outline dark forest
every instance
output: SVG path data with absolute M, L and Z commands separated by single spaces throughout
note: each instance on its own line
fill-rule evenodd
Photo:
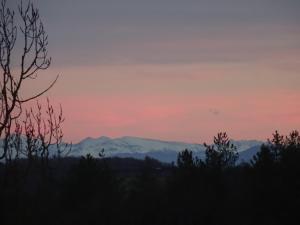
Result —
M 276 132 L 267 144 L 262 145 L 260 150 L 249 164 L 235 164 L 238 154 L 225 133 L 219 133 L 214 139 L 214 145 L 206 145 L 206 158 L 203 160 L 193 157 L 193 153 L 187 149 L 178 154 L 177 162 L 172 164 L 164 164 L 148 157 L 144 160 L 113 158 L 104 158 L 102 151 L 98 159 L 88 155 L 79 158 L 51 158 L 46 165 L 41 158 L 23 159 L 14 160 L 1 165 L 0 195 L 2 224 L 115 224 L 213 224 L 296 224 L 299 219 L 298 211 L 300 204 L 300 137 L 298 131 L 294 131 L 285 137 Z

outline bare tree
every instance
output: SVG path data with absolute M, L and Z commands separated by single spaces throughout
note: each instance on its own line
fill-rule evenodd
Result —
M 20 124 L 19 120 L 15 120 L 14 131 L 6 140 L 8 145 L 7 152 L 5 159 L 8 164 L 17 160 L 22 156 L 28 158 L 28 164 L 30 165 L 34 162 L 40 161 L 43 168 L 47 168 L 50 157 L 59 157 L 68 155 L 71 150 L 72 144 L 63 143 L 63 137 L 64 135 L 62 127 L 65 120 L 61 105 L 59 111 L 55 111 L 54 108 L 48 98 L 44 109 L 37 100 L 36 107 L 32 107 L 28 110 L 25 111 L 24 118 Z
M 25 98 L 22 94 L 21 96 L 22 88 L 26 82 L 37 78 L 39 71 L 48 69 L 51 63 L 51 59 L 48 55 L 47 48 L 48 44 L 47 35 L 40 17 L 39 12 L 30 1 L 26 4 L 23 4 L 22 0 L 18 8 L 18 14 L 21 19 L 21 24 L 15 25 L 15 12 L 11 9 L 7 7 L 7 0 L 1 0 L 0 11 L 0 67 L 2 70 L 2 77 L 0 81 L 0 138 L 5 139 L 9 138 L 12 124 L 22 114 L 22 104 L 37 98 L 47 92 L 54 85 L 58 78 L 58 75 L 51 84 L 46 88 L 36 92 L 31 96 Z M 17 37 L 20 33 L 19 39 L 23 41 L 23 47 L 20 58 L 20 67 L 18 70 L 13 68 L 12 59 L 13 52 L 15 49 Z M 0 155 L 0 159 L 7 157 L 8 141 L 4 141 L 2 155 Z
M 47 97 L 47 102 L 46 109 L 43 113 L 42 109 L 42 105 L 37 101 L 37 106 L 35 111 L 32 107 L 27 117 L 32 121 L 32 125 L 35 131 L 34 136 L 38 141 L 38 146 L 36 154 L 39 157 L 44 161 L 48 161 L 50 155 L 55 155 L 60 157 L 62 153 L 68 153 L 67 148 L 69 151 L 68 144 L 63 144 L 63 139 L 64 133 L 63 135 L 62 125 L 65 120 L 63 113 L 61 105 L 57 114 Z M 50 147 L 53 146 L 52 151 L 57 151 L 50 154 Z

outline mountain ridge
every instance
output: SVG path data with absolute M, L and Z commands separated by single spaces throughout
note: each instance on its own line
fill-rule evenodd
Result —
M 98 138 L 94 138 L 88 137 L 73 145 L 71 156 L 80 156 L 90 154 L 95 157 L 98 157 L 99 152 L 103 149 L 106 157 L 131 157 L 141 159 L 147 156 L 149 156 L 164 162 L 170 162 L 175 161 L 179 152 L 185 149 L 188 149 L 193 152 L 196 157 L 205 158 L 205 148 L 203 144 L 191 143 L 175 141 L 168 141 L 156 139 L 130 136 L 127 136 L 112 138 L 105 136 L 101 136 Z M 263 143 L 262 141 L 252 140 L 232 140 L 232 143 L 236 145 L 237 149 L 240 154 L 240 161 L 249 161 L 251 157 L 255 154 Z M 248 149 L 251 152 L 247 152 Z
M 104 149 L 104 157 L 130 157 L 138 159 L 143 159 L 147 156 L 154 158 L 160 161 L 169 163 L 174 162 L 177 160 L 178 153 L 186 149 L 192 151 L 194 155 L 201 159 L 205 159 L 205 148 L 203 144 L 192 143 L 176 141 L 168 141 L 156 139 L 127 136 L 112 138 L 105 136 L 101 136 L 97 138 L 87 137 L 77 143 L 72 145 L 72 149 L 68 156 L 73 157 L 80 157 L 89 154 L 95 157 L 99 157 L 99 153 Z M 236 146 L 239 153 L 239 162 L 249 162 L 252 157 L 257 153 L 264 142 L 253 140 L 231 140 L 234 145 Z M 50 146 L 51 155 L 55 155 L 56 151 L 54 146 Z M 1 139 L 0 143 L 2 143 Z

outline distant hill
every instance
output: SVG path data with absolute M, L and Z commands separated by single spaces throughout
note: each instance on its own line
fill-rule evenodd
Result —
M 103 148 L 104 150 L 105 157 L 115 157 L 128 158 L 143 159 L 147 156 L 167 163 L 176 162 L 178 153 L 179 152 L 185 149 L 189 149 L 199 158 L 204 159 L 205 155 L 205 147 L 201 144 L 159 140 L 127 136 L 119 138 L 111 138 L 103 136 L 98 138 L 86 138 L 79 142 L 80 143 L 73 144 L 71 153 L 67 156 L 75 157 L 83 156 L 89 154 L 95 157 L 99 157 L 99 154 Z M 239 154 L 239 162 L 249 162 L 253 155 L 258 152 L 263 142 L 254 140 L 242 140 L 238 141 L 232 141 L 237 147 Z M 2 145 L 2 141 L 0 141 L 0 145 Z
M 135 137 L 131 137 L 111 138 L 102 136 L 98 138 L 87 138 L 83 140 L 78 143 L 73 145 L 72 150 L 71 156 L 80 156 L 88 154 L 98 157 L 99 152 L 103 149 L 105 150 L 105 157 L 121 157 L 125 158 L 130 157 L 138 159 L 142 159 L 146 156 L 149 156 L 163 162 L 169 162 L 176 161 L 178 153 L 179 152 L 185 149 L 188 149 L 194 152 L 194 155 L 204 159 L 205 155 L 205 147 L 201 144 L 196 144 L 180 142 L 166 141 L 143 138 Z M 239 162 L 248 162 L 252 157 L 260 148 L 260 147 L 263 142 L 254 140 L 243 140 L 239 141 L 232 141 L 237 147 L 240 155 Z

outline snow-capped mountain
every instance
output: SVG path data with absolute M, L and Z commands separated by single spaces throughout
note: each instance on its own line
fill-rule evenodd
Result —
M 104 153 L 106 157 L 112 157 L 116 156 L 121 157 L 130 157 L 142 159 L 146 156 L 152 157 L 164 162 L 169 162 L 176 161 L 177 156 L 179 152 L 185 149 L 188 149 L 194 152 L 194 155 L 203 158 L 205 155 L 205 147 L 201 144 L 195 144 L 180 142 L 164 141 L 144 138 L 132 137 L 111 138 L 103 136 L 99 138 L 87 138 L 78 143 L 73 145 L 72 149 L 71 156 L 80 156 L 90 154 L 97 158 L 102 149 L 104 149 Z M 259 149 L 262 143 L 263 142 L 252 140 L 244 140 L 240 141 L 232 141 L 237 146 L 240 156 L 240 161 L 249 161 L 252 157 Z
M 99 157 L 99 154 L 103 148 L 105 157 L 130 157 L 139 159 L 143 159 L 147 156 L 157 159 L 163 162 L 176 162 L 178 153 L 186 149 L 193 151 L 194 156 L 203 159 L 205 158 L 205 147 L 201 144 L 170 141 L 166 141 L 127 136 L 119 138 L 111 138 L 103 136 L 98 138 L 86 138 L 76 144 L 73 144 L 72 149 L 68 156 L 78 157 L 90 154 L 95 157 Z M 231 141 L 236 146 L 239 153 L 239 162 L 249 162 L 252 158 L 259 150 L 263 142 L 254 140 L 243 140 L 239 141 Z M 56 146 L 50 146 L 50 154 L 54 156 L 57 152 Z M 2 147 L 2 140 L 0 140 L 0 153 L 2 153 L 1 149 Z M 23 140 L 23 147 L 26 146 L 25 140 Z
M 105 137 L 104 136 L 99 138 L 87 138 L 83 140 L 77 144 L 73 145 L 72 150 L 72 155 L 81 155 L 89 153 L 94 156 L 98 156 L 99 152 L 103 149 L 105 150 L 105 156 L 113 156 L 117 154 L 147 153 L 157 151 L 172 151 L 177 153 L 187 148 L 192 151 L 196 152 L 200 151 L 204 151 L 204 146 L 197 144 L 192 144 L 181 142 L 173 142 L 142 138 L 134 137 L 124 137 L 112 139 L 113 138 Z

